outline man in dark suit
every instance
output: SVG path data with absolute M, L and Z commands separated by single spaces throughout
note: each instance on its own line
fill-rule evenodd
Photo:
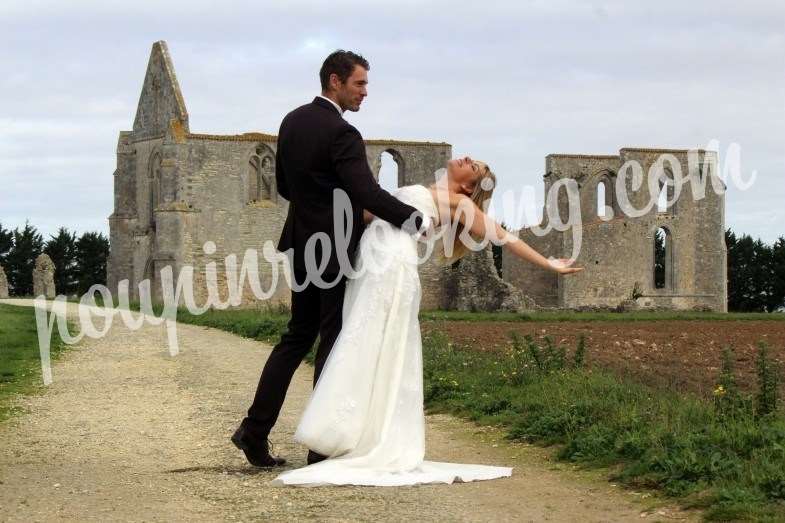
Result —
M 276 159 L 276 179 L 278 193 L 290 202 L 288 214 L 278 245 L 279 252 L 289 251 L 293 276 L 298 285 L 306 281 L 308 265 L 325 266 L 320 279 L 336 283 L 327 289 L 310 282 L 299 292 L 291 291 L 291 318 L 281 340 L 273 349 L 263 369 L 253 402 L 240 426 L 232 437 L 233 443 L 242 450 L 251 464 L 266 467 L 281 465 L 286 461 L 270 454 L 267 438 L 277 419 L 293 374 L 318 337 L 319 341 L 315 359 L 314 386 L 342 325 L 342 310 L 347 268 L 345 261 L 352 261 L 364 226 L 363 209 L 413 234 L 420 232 L 423 225 L 422 214 L 413 207 L 399 201 L 379 186 L 368 165 L 363 138 L 356 128 L 343 119 L 344 110 L 358 111 L 367 93 L 368 62 L 361 56 L 348 51 L 338 50 L 326 57 L 319 74 L 323 93 L 311 102 L 288 113 L 282 121 L 278 136 Z M 351 231 L 347 231 L 348 243 L 344 252 L 338 252 L 335 228 L 350 224 L 333 224 L 334 189 L 346 191 L 351 202 Z M 312 261 L 304 254 L 308 237 L 321 232 L 331 241 L 327 256 L 316 241 Z M 325 457 L 309 450 L 308 464 L 319 461 Z

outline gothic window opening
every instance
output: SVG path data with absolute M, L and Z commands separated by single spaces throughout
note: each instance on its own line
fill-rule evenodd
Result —
M 670 231 L 665 227 L 660 227 L 655 231 L 654 240 L 654 258 L 653 277 L 655 289 L 673 289 L 673 255 L 672 236 Z
M 660 177 L 658 181 L 658 186 L 659 188 L 657 200 L 657 213 L 674 213 L 676 209 L 676 202 L 674 201 L 675 187 L 674 177 L 670 171 L 666 170 Z
M 274 176 L 273 159 L 269 156 L 264 156 L 261 161 L 261 166 L 259 170 L 259 180 L 258 185 L 259 189 L 259 200 L 275 200 L 274 189 Z
M 381 167 L 380 168 L 378 178 L 378 183 L 382 188 L 391 193 L 401 186 L 400 169 L 398 161 L 391 151 L 385 151 L 381 153 L 380 162 Z
M 601 179 L 596 186 L 596 195 L 597 199 L 596 204 L 597 207 L 596 211 L 599 218 L 609 219 L 613 217 L 612 192 L 610 181 L 606 178 Z
M 247 181 L 248 187 L 248 202 L 267 200 L 270 201 L 277 201 L 277 193 L 275 185 L 274 159 L 271 153 L 267 148 L 261 147 L 257 147 L 254 153 L 250 156 L 249 161 Z
M 149 208 L 149 223 L 151 228 L 155 229 L 155 209 L 160 203 L 161 199 L 160 190 L 161 168 L 161 158 L 160 154 L 156 153 L 152 157 L 150 163 L 150 168 L 148 174 L 149 196 L 148 206 Z
M 249 158 L 248 175 L 247 179 L 248 183 L 248 194 L 247 201 L 251 202 L 259 200 L 259 189 L 258 189 L 260 165 L 260 159 L 257 155 L 253 155 Z

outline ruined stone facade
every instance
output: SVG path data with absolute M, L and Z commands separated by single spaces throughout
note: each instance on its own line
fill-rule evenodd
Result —
M 487 248 L 480 251 L 470 252 L 463 257 L 443 274 L 441 281 L 443 297 L 442 307 L 446 309 L 453 309 L 465 311 L 489 311 L 526 312 L 536 309 L 536 303 L 517 287 L 499 277 L 494 264 L 492 250 Z
M 154 300 L 161 299 L 160 273 L 167 266 L 171 266 L 175 280 L 182 267 L 193 266 L 197 303 L 203 303 L 206 296 L 206 282 L 210 279 L 208 265 L 215 263 L 216 287 L 224 300 L 226 288 L 224 258 L 233 253 L 241 264 L 246 249 L 255 248 L 259 254 L 259 271 L 263 289 L 270 288 L 270 266 L 262 257 L 262 248 L 267 239 L 277 243 L 288 209 L 288 202 L 277 195 L 274 172 L 275 166 L 276 136 L 262 133 L 248 133 L 237 135 L 215 135 L 190 133 L 188 115 L 165 41 L 153 45 L 132 131 L 120 131 L 117 149 L 117 167 L 114 173 L 114 211 L 109 218 L 110 246 L 107 274 L 108 287 L 115 293 L 120 280 L 128 279 L 130 299 L 138 299 L 137 286 L 148 278 Z M 376 177 L 381 169 L 381 153 L 388 152 L 398 165 L 398 185 L 433 183 L 433 175 L 451 156 L 450 144 L 395 140 L 366 140 L 367 160 Z M 423 307 L 436 308 L 443 306 L 442 275 L 446 269 L 429 262 L 422 267 Z M 289 303 L 290 291 L 282 276 L 273 297 L 265 303 Z M 245 285 L 242 304 L 251 305 L 257 301 L 249 285 Z M 204 249 L 205 242 L 214 242 L 215 249 Z
M 9 297 L 9 291 L 7 278 L 4 270 L 2 266 L 0 266 L 0 299 L 5 299 Z
M 148 282 L 154 300 L 161 300 L 161 271 L 170 266 L 175 281 L 182 268 L 192 268 L 196 303 L 203 304 L 211 281 L 221 299 L 226 299 L 226 256 L 236 255 L 238 272 L 247 248 L 255 248 L 259 254 L 259 271 L 262 289 L 270 288 L 271 266 L 262 257 L 262 248 L 267 240 L 277 243 L 288 209 L 288 202 L 277 194 L 274 173 L 277 136 L 268 134 L 210 135 L 190 132 L 188 115 L 165 41 L 153 44 L 132 130 L 119 132 L 114 186 L 114 212 L 109 216 L 110 238 L 107 283 L 114 294 L 122 280 L 128 280 L 130 299 L 139 299 L 138 285 Z M 588 268 L 583 274 L 563 279 L 504 255 L 503 279 L 496 273 L 490 250 L 468 254 L 457 266 L 439 267 L 432 258 L 420 267 L 423 309 L 496 310 L 522 311 L 538 307 L 580 308 L 586 306 L 615 307 L 629 295 L 636 281 L 645 291 L 635 304 L 682 308 L 702 306 L 725 311 L 725 268 L 723 198 L 711 195 L 700 203 L 680 205 L 678 213 L 652 214 L 640 219 L 615 218 L 606 222 L 584 220 L 583 246 L 578 263 Z M 450 144 L 396 140 L 366 140 L 366 155 L 372 171 L 378 179 L 382 153 L 389 153 L 398 166 L 398 186 L 433 183 L 435 172 L 453 155 Z M 627 156 L 650 160 L 652 153 L 624 148 L 619 156 L 549 156 L 546 162 L 546 191 L 558 177 L 574 177 L 582 187 L 582 200 L 591 201 L 599 179 L 611 180 Z M 668 290 L 650 290 L 649 272 L 653 227 L 667 225 L 672 237 Z M 520 235 L 545 255 L 568 257 L 571 238 L 557 232 L 539 238 L 525 230 Z M 271 299 L 260 302 L 246 282 L 241 307 L 290 302 L 290 289 L 281 276 Z
M 55 268 L 54 264 L 49 256 L 45 254 L 41 254 L 36 259 L 33 274 L 33 293 L 35 297 L 42 295 L 49 299 L 54 299 L 56 295 L 54 280 L 54 274 Z
M 553 154 L 546 157 L 544 181 L 546 196 L 542 222 L 537 226 L 542 231 L 548 221 L 548 192 L 557 181 L 568 177 L 576 181 L 578 193 L 574 200 L 580 202 L 581 246 L 575 265 L 585 267 L 584 272 L 564 277 L 545 271 L 503 252 L 503 276 L 533 299 L 541 307 L 572 309 L 593 309 L 636 308 L 727 311 L 727 257 L 724 236 L 724 184 L 717 174 L 716 152 L 697 150 L 622 148 L 617 155 L 602 156 Z M 538 235 L 534 227 L 519 231 L 519 237 L 547 257 L 566 258 L 571 256 L 574 237 L 570 230 L 560 232 L 554 229 L 544 235 Z M 566 223 L 569 215 L 567 190 L 562 187 L 555 198 L 559 219 Z M 659 258 L 661 265 L 659 281 L 655 273 L 655 236 L 659 230 L 664 239 L 664 251 Z M 623 166 L 638 164 L 641 168 L 638 184 L 632 175 L 618 176 Z M 627 197 L 630 207 L 640 211 L 641 216 L 633 217 L 621 210 L 628 206 L 618 199 Z M 675 169 L 681 169 L 681 176 L 673 174 Z

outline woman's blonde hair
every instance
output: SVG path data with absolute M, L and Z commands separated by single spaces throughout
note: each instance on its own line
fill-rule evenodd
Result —
M 468 253 L 469 249 L 460 239 L 465 227 L 464 223 L 457 223 L 455 229 L 455 234 L 453 237 L 448 231 L 443 238 L 435 252 L 437 263 L 441 265 L 451 265 Z M 475 182 L 470 199 L 474 205 L 484 212 L 486 212 L 494 189 L 496 185 L 496 176 L 490 169 L 488 165 L 481 161 L 473 160 L 480 166 L 480 173 Z M 451 239 L 453 240 L 452 251 L 451 255 L 447 256 L 445 252 L 445 242 Z M 472 234 L 472 238 L 478 239 Z

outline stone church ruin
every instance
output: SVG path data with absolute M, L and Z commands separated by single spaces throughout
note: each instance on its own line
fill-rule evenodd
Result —
M 161 270 L 170 265 L 175 280 L 183 267 L 193 267 L 196 304 L 202 304 L 207 299 L 207 284 L 214 281 L 222 299 L 226 299 L 225 257 L 235 254 L 239 271 L 246 249 L 258 250 L 261 288 L 268 289 L 272 275 L 261 251 L 266 241 L 277 242 L 290 204 L 277 193 L 275 181 L 276 135 L 257 132 L 229 135 L 191 133 L 185 104 L 165 41 L 158 41 L 152 47 L 132 130 L 119 132 L 114 180 L 114 211 L 109 217 L 110 254 L 107 266 L 107 284 L 116 293 L 119 281 L 128 279 L 130 299 L 139 299 L 138 286 L 148 280 L 154 302 L 162 299 Z M 614 217 L 608 221 L 584 219 L 582 250 L 576 264 L 587 267 L 581 274 L 566 279 L 503 255 L 501 278 L 495 268 L 490 248 L 469 254 L 454 266 L 440 267 L 431 260 L 420 266 L 423 309 L 493 310 L 523 311 L 539 308 L 617 307 L 622 304 L 644 307 L 726 309 L 723 197 L 707 191 L 708 197 L 699 202 L 686 201 L 684 193 L 675 208 L 666 213 L 655 211 L 643 218 Z M 378 180 L 383 152 L 391 155 L 397 166 L 398 186 L 418 183 L 428 185 L 434 181 L 434 174 L 453 156 L 450 143 L 370 139 L 365 141 L 368 163 Z M 546 160 L 545 190 L 559 177 L 573 177 L 581 188 L 581 206 L 589 214 L 598 183 L 613 183 L 621 163 L 630 156 L 649 163 L 655 150 L 622 149 L 619 156 L 549 155 Z M 524 228 L 519 235 L 546 256 L 563 257 L 569 256 L 570 234 L 556 231 L 539 238 Z M 240 306 L 251 307 L 289 303 L 290 289 L 281 277 L 271 299 L 259 300 L 246 282 Z M 665 229 L 666 263 L 663 286 L 657 287 L 653 274 L 654 239 L 659 229 Z M 605 195 L 608 207 L 619 211 L 608 190 Z M 636 284 L 639 296 L 631 297 Z

